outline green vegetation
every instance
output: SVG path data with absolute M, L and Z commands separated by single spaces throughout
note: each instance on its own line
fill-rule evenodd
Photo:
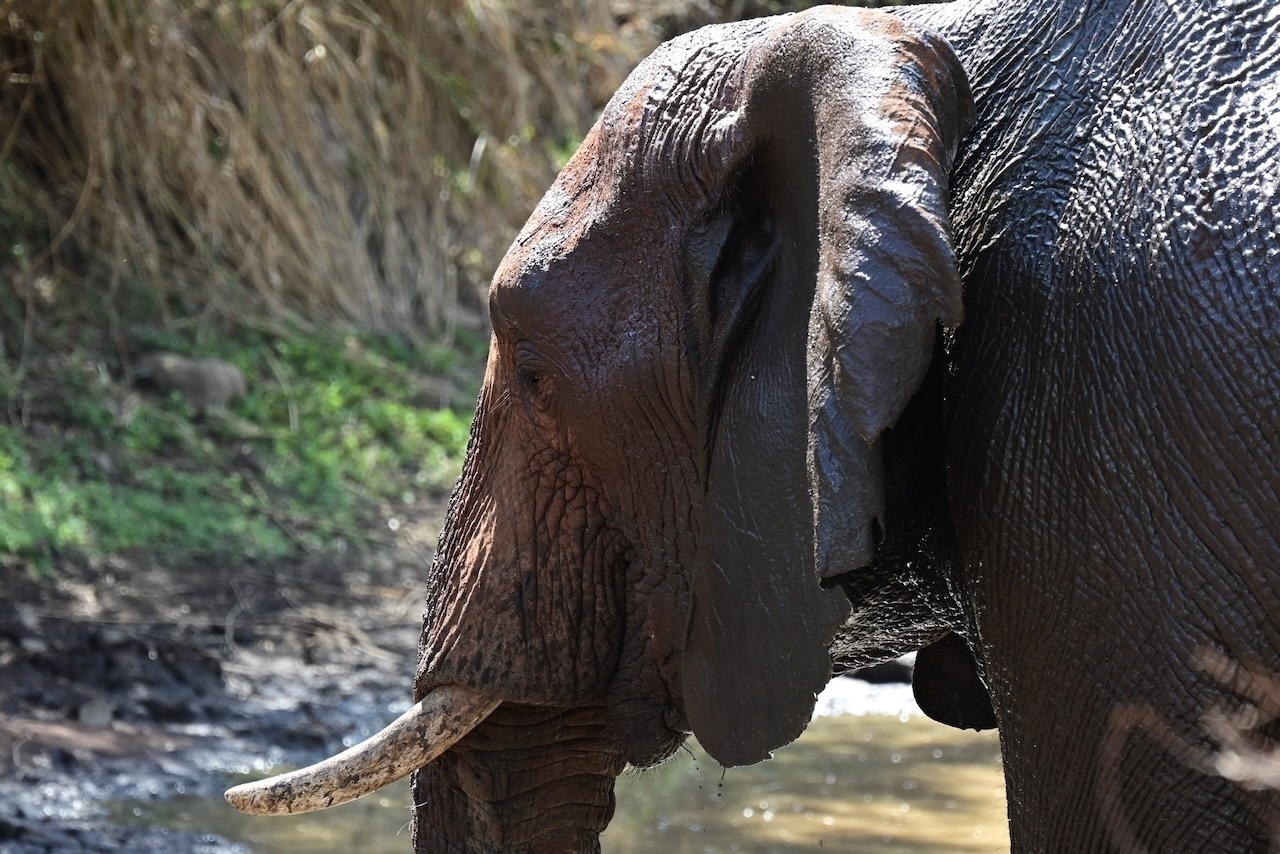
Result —
M 401 519 L 425 498 L 438 503 L 455 481 L 464 453 L 484 342 L 465 336 L 452 348 L 416 343 L 398 336 L 292 330 L 274 334 L 243 329 L 231 336 L 206 336 L 195 348 L 200 356 L 225 359 L 240 368 L 248 379 L 249 393 L 229 409 L 197 414 L 176 392 L 166 397 L 138 391 L 110 371 L 87 349 L 72 347 L 62 356 L 34 360 L 17 372 L 0 361 L 0 396 L 10 417 L 0 420 L 0 563 L 48 574 L 69 551 L 91 557 L 142 550 L 173 560 L 199 555 L 236 559 L 265 558 L 380 543 L 393 537 Z M 137 334 L 146 349 L 182 350 L 174 333 L 150 328 Z
M 405 509 L 448 490 L 460 464 L 482 352 L 486 282 L 514 233 L 622 78 L 659 40 L 705 23 L 808 6 L 808 0 L 580 2 L 576 3 L 350 0 L 330 4 L 256 0 L 163 4 L 126 0 L 11 0 L 0 20 L 0 401 L 0 571 L 21 565 L 54 575 L 62 557 L 114 555 L 140 549 L 175 560 L 194 555 L 266 558 L 384 542 Z M 130 370 L 142 353 L 157 350 L 219 358 L 239 366 L 250 392 L 228 411 L 195 414 L 184 400 L 139 393 Z

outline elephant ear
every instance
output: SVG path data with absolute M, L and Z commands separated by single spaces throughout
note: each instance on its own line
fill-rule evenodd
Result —
M 879 435 L 895 422 L 922 381 L 932 356 L 938 321 L 953 327 L 961 321 L 961 291 L 945 216 L 946 178 L 958 140 L 971 120 L 972 102 L 959 62 L 942 39 L 885 14 L 829 7 L 783 18 L 748 48 L 731 111 L 733 150 L 725 156 L 723 201 L 693 232 L 692 251 L 716 256 L 691 266 L 705 270 L 705 292 L 694 301 L 699 416 L 705 429 L 706 500 L 682 673 L 686 716 L 703 747 L 724 766 L 751 764 L 800 735 L 810 719 L 816 695 L 832 676 L 828 645 L 850 608 L 840 589 L 820 582 L 871 562 L 885 503 Z

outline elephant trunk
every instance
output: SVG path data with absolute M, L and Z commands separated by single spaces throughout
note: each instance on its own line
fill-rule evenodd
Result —
M 279 815 L 309 812 L 348 802 L 400 779 L 437 758 L 484 720 L 499 703 L 478 692 L 454 686 L 444 686 L 432 692 L 377 734 L 350 749 L 309 767 L 263 780 L 234 787 L 225 793 L 226 800 L 242 812 L 258 815 Z
M 415 850 L 419 852 L 453 851 L 480 852 L 599 852 L 599 836 L 614 814 L 614 782 L 627 763 L 609 745 L 614 743 L 604 707 L 561 709 L 504 704 L 481 725 L 438 760 L 414 775 Z

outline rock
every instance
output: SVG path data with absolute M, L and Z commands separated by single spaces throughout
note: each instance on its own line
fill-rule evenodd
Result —
M 212 407 L 227 407 L 236 399 L 247 392 L 245 377 L 239 369 L 227 362 L 211 359 L 194 359 L 167 352 L 145 354 L 135 365 L 134 374 L 139 383 L 150 386 L 163 393 L 178 391 L 197 413 L 203 413 Z
M 80 723 L 91 727 L 104 728 L 110 726 L 114 716 L 114 710 L 112 706 L 105 698 L 95 697 L 81 704 L 77 711 L 77 719 Z

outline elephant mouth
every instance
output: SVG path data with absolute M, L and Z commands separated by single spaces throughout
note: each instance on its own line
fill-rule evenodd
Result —
M 309 812 L 343 804 L 384 787 L 431 763 L 483 722 L 499 706 L 499 701 L 479 692 L 456 686 L 441 686 L 434 690 L 393 722 L 368 739 L 339 754 L 302 769 L 234 787 L 224 794 L 228 802 L 242 812 L 257 815 L 283 815 Z

